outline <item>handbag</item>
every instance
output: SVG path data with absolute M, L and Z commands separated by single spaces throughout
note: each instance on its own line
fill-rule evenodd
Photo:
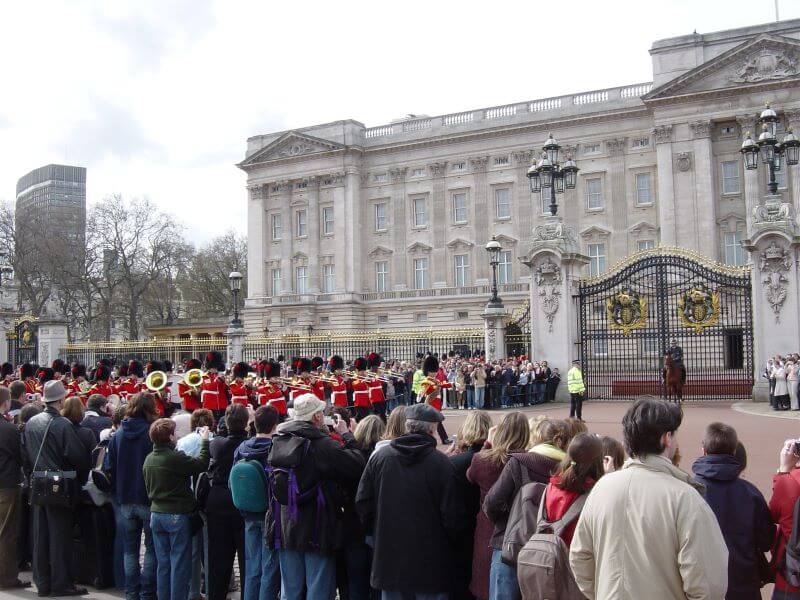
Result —
M 30 504 L 36 506 L 64 508 L 74 508 L 79 497 L 79 491 L 77 481 L 77 473 L 73 471 L 52 470 L 38 471 L 37 466 L 51 426 L 53 421 L 51 417 L 46 428 L 32 471 L 30 482 Z
M 96 450 L 97 454 L 94 469 L 90 471 L 86 482 L 83 487 L 93 505 L 98 506 L 102 506 L 110 502 L 111 484 L 107 476 L 102 469 L 106 452 L 106 446 L 99 446 Z

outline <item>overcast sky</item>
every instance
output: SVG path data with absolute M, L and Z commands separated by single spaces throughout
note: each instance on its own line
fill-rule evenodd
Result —
M 651 80 L 650 46 L 654 40 L 696 32 L 705 33 L 775 20 L 774 0 L 562 1 L 334 1 L 143 0 L 120 2 L 80 0 L 26 2 L 0 0 L 0 51 L 3 81 L 0 87 L 0 200 L 14 201 L 16 180 L 31 169 L 54 161 L 88 167 L 88 199 L 92 204 L 110 193 L 147 197 L 187 225 L 188 238 L 202 242 L 229 229 L 246 231 L 245 175 L 233 165 L 243 158 L 247 136 L 349 118 L 374 126 L 409 113 L 438 114 Z M 780 19 L 800 18 L 800 0 L 780 0 Z

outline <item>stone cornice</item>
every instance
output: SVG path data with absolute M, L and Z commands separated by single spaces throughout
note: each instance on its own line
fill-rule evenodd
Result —
M 250 200 L 263 200 L 266 194 L 265 193 L 264 186 L 265 185 L 261 184 L 253 185 L 247 187 L 248 191 Z

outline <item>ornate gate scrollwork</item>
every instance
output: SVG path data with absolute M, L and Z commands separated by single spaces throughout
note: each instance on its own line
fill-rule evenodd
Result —
M 634 330 L 646 327 L 647 323 L 647 300 L 639 294 L 635 292 L 629 287 L 623 287 L 621 291 L 606 300 L 606 309 L 610 328 L 621 330 L 626 337 Z
M 705 285 L 700 284 L 680 296 L 678 300 L 678 312 L 680 320 L 685 327 L 693 328 L 696 334 L 700 334 L 703 330 L 716 324 L 720 314 L 720 294 L 716 292 L 710 292 Z

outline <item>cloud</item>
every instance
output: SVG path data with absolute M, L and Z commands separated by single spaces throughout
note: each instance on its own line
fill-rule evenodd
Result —
M 4 115 L 0 114 L 0 129 L 7 128 L 5 127 L 10 127 L 10 120 L 6 117 Z

